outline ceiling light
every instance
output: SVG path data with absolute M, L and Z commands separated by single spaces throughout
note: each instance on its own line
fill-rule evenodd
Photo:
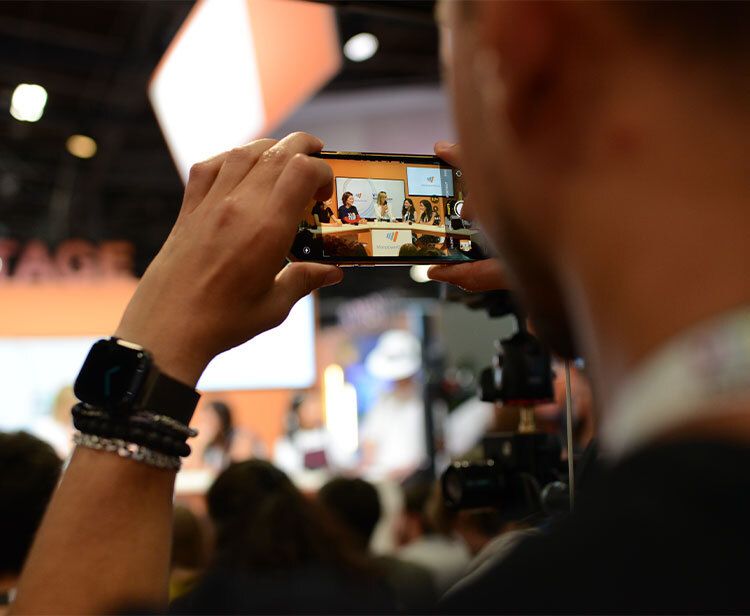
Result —
M 13 117 L 20 121 L 36 122 L 42 117 L 45 105 L 47 101 L 47 92 L 42 86 L 34 84 L 28 84 L 22 83 L 17 86 L 12 94 L 10 112 Z
M 416 282 L 421 283 L 425 283 L 431 281 L 427 273 L 430 267 L 429 265 L 413 265 L 410 270 L 410 277 Z
M 379 45 L 378 39 L 372 33 L 359 33 L 348 40 L 345 44 L 343 50 L 345 56 L 350 60 L 356 62 L 362 62 L 372 57 L 377 52 Z
M 87 159 L 93 157 L 97 151 L 97 145 L 94 139 L 84 135 L 76 134 L 69 137 L 66 142 L 66 146 L 69 153 L 79 158 Z

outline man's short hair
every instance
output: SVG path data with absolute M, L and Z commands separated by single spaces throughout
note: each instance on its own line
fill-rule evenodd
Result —
M 318 497 L 321 503 L 328 509 L 342 522 L 368 547 L 373 533 L 381 516 L 382 511 L 380 502 L 376 488 L 371 484 L 361 479 L 335 478 L 323 486 L 318 493 Z
M 0 433 L 0 528 L 3 534 L 2 546 L 0 548 L 0 573 L 17 575 L 21 570 L 50 499 L 60 478 L 62 462 L 50 445 L 25 432 Z

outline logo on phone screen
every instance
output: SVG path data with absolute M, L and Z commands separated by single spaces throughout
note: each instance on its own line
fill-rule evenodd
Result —
M 393 232 L 388 232 L 386 235 L 386 239 L 392 242 L 397 242 L 399 233 L 400 232 L 397 231 Z

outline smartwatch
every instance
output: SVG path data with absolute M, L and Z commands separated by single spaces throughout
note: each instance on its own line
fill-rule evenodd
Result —
M 76 397 L 84 403 L 111 413 L 127 414 L 132 411 L 145 410 L 170 417 L 185 425 L 189 423 L 200 396 L 195 389 L 159 371 L 148 351 L 134 343 L 113 337 L 97 341 L 92 347 L 75 382 L 74 391 Z

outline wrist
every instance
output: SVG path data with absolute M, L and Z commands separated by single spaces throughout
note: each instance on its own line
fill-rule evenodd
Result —
M 166 331 L 153 331 L 121 323 L 113 335 L 118 338 L 140 345 L 152 355 L 155 364 L 161 372 L 191 387 L 195 387 L 202 373 L 212 358 L 202 351 L 200 345 L 192 344 L 187 336 L 182 336 Z

